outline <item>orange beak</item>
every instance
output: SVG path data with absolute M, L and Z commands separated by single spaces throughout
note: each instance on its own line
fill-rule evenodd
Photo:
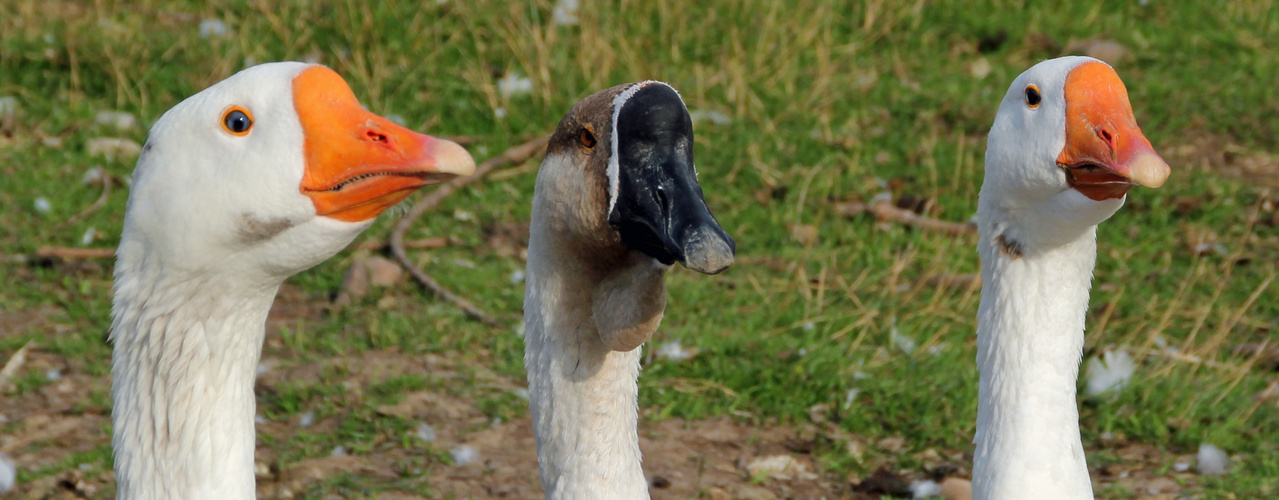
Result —
M 1133 185 L 1140 185 L 1153 188 L 1161 187 L 1170 174 L 1170 168 L 1155 151 L 1136 123 L 1125 87 L 1113 69 L 1102 63 L 1093 61 L 1082 64 L 1071 71 L 1065 83 L 1066 113 L 1066 144 L 1057 160 L 1058 165 L 1065 171 L 1070 185 L 1089 198 L 1097 201 L 1122 198 Z
M 475 164 L 470 155 L 456 143 L 414 132 L 369 112 L 362 107 L 347 84 L 337 73 L 323 66 L 315 66 L 305 70 L 293 80 L 294 103 L 304 134 L 305 170 L 300 188 L 302 193 L 311 198 L 318 215 L 349 222 L 368 221 L 403 200 L 418 188 L 474 173 Z

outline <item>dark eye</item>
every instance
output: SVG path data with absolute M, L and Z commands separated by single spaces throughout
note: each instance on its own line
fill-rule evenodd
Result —
M 1026 102 L 1030 108 L 1037 108 L 1040 104 L 1042 100 L 1039 90 L 1036 85 L 1030 85 L 1025 88 Z
M 234 135 L 241 136 L 246 135 L 250 130 L 253 124 L 253 121 L 247 110 L 237 106 L 231 108 L 224 114 L 222 124 L 224 129 Z
M 583 147 L 588 150 L 593 149 L 597 142 L 594 134 L 587 127 L 583 127 L 579 132 L 579 141 L 582 146 Z

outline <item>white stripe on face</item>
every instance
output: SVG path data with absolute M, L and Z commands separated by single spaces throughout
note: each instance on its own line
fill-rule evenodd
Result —
M 609 203 L 606 217 L 611 216 L 620 192 L 619 178 L 620 174 L 620 166 L 618 160 L 619 150 L 618 127 L 617 120 L 624 105 L 638 90 L 651 84 L 665 85 L 675 91 L 678 96 L 678 91 L 666 83 L 654 80 L 647 80 L 633 85 L 618 95 L 614 100 L 610 136 L 610 142 L 611 152 L 606 172 L 609 184 Z

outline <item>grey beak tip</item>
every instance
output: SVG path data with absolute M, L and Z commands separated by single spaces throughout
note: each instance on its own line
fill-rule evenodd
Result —
M 732 239 L 708 227 L 704 226 L 695 229 L 691 233 L 685 246 L 683 263 L 687 269 L 710 275 L 721 273 L 733 264 L 735 251 Z

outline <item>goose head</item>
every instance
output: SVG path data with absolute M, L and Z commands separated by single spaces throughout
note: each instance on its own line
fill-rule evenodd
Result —
M 1069 240 L 1113 215 L 1122 205 L 1129 189 L 1137 185 L 1153 188 L 1160 187 L 1171 173 L 1168 164 L 1157 154 L 1137 124 L 1123 83 L 1111 66 L 1089 57 L 1065 57 L 1041 62 L 1015 78 L 1002 101 L 988 137 L 985 177 L 981 191 L 982 212 L 1001 211 L 999 219 L 1008 224 L 1004 236 L 1022 243 L 1056 244 Z
M 140 268 L 155 268 L 180 275 L 218 271 L 276 281 L 315 265 L 339 251 L 380 214 L 422 186 L 473 173 L 475 163 L 464 149 L 452 142 L 414 132 L 363 109 L 342 77 L 324 66 L 288 62 L 264 64 L 248 68 L 178 103 L 154 124 L 135 170 L 120 248 L 120 274 Z
M 549 218 L 558 231 L 594 248 L 622 248 L 642 253 L 666 266 L 679 262 L 689 269 L 707 274 L 720 273 L 734 262 L 735 242 L 718 223 L 705 202 L 694 165 L 692 120 L 681 97 L 671 86 L 654 80 L 617 86 L 589 96 L 573 106 L 560 123 L 550 140 L 538 181 L 538 190 L 554 212 Z

